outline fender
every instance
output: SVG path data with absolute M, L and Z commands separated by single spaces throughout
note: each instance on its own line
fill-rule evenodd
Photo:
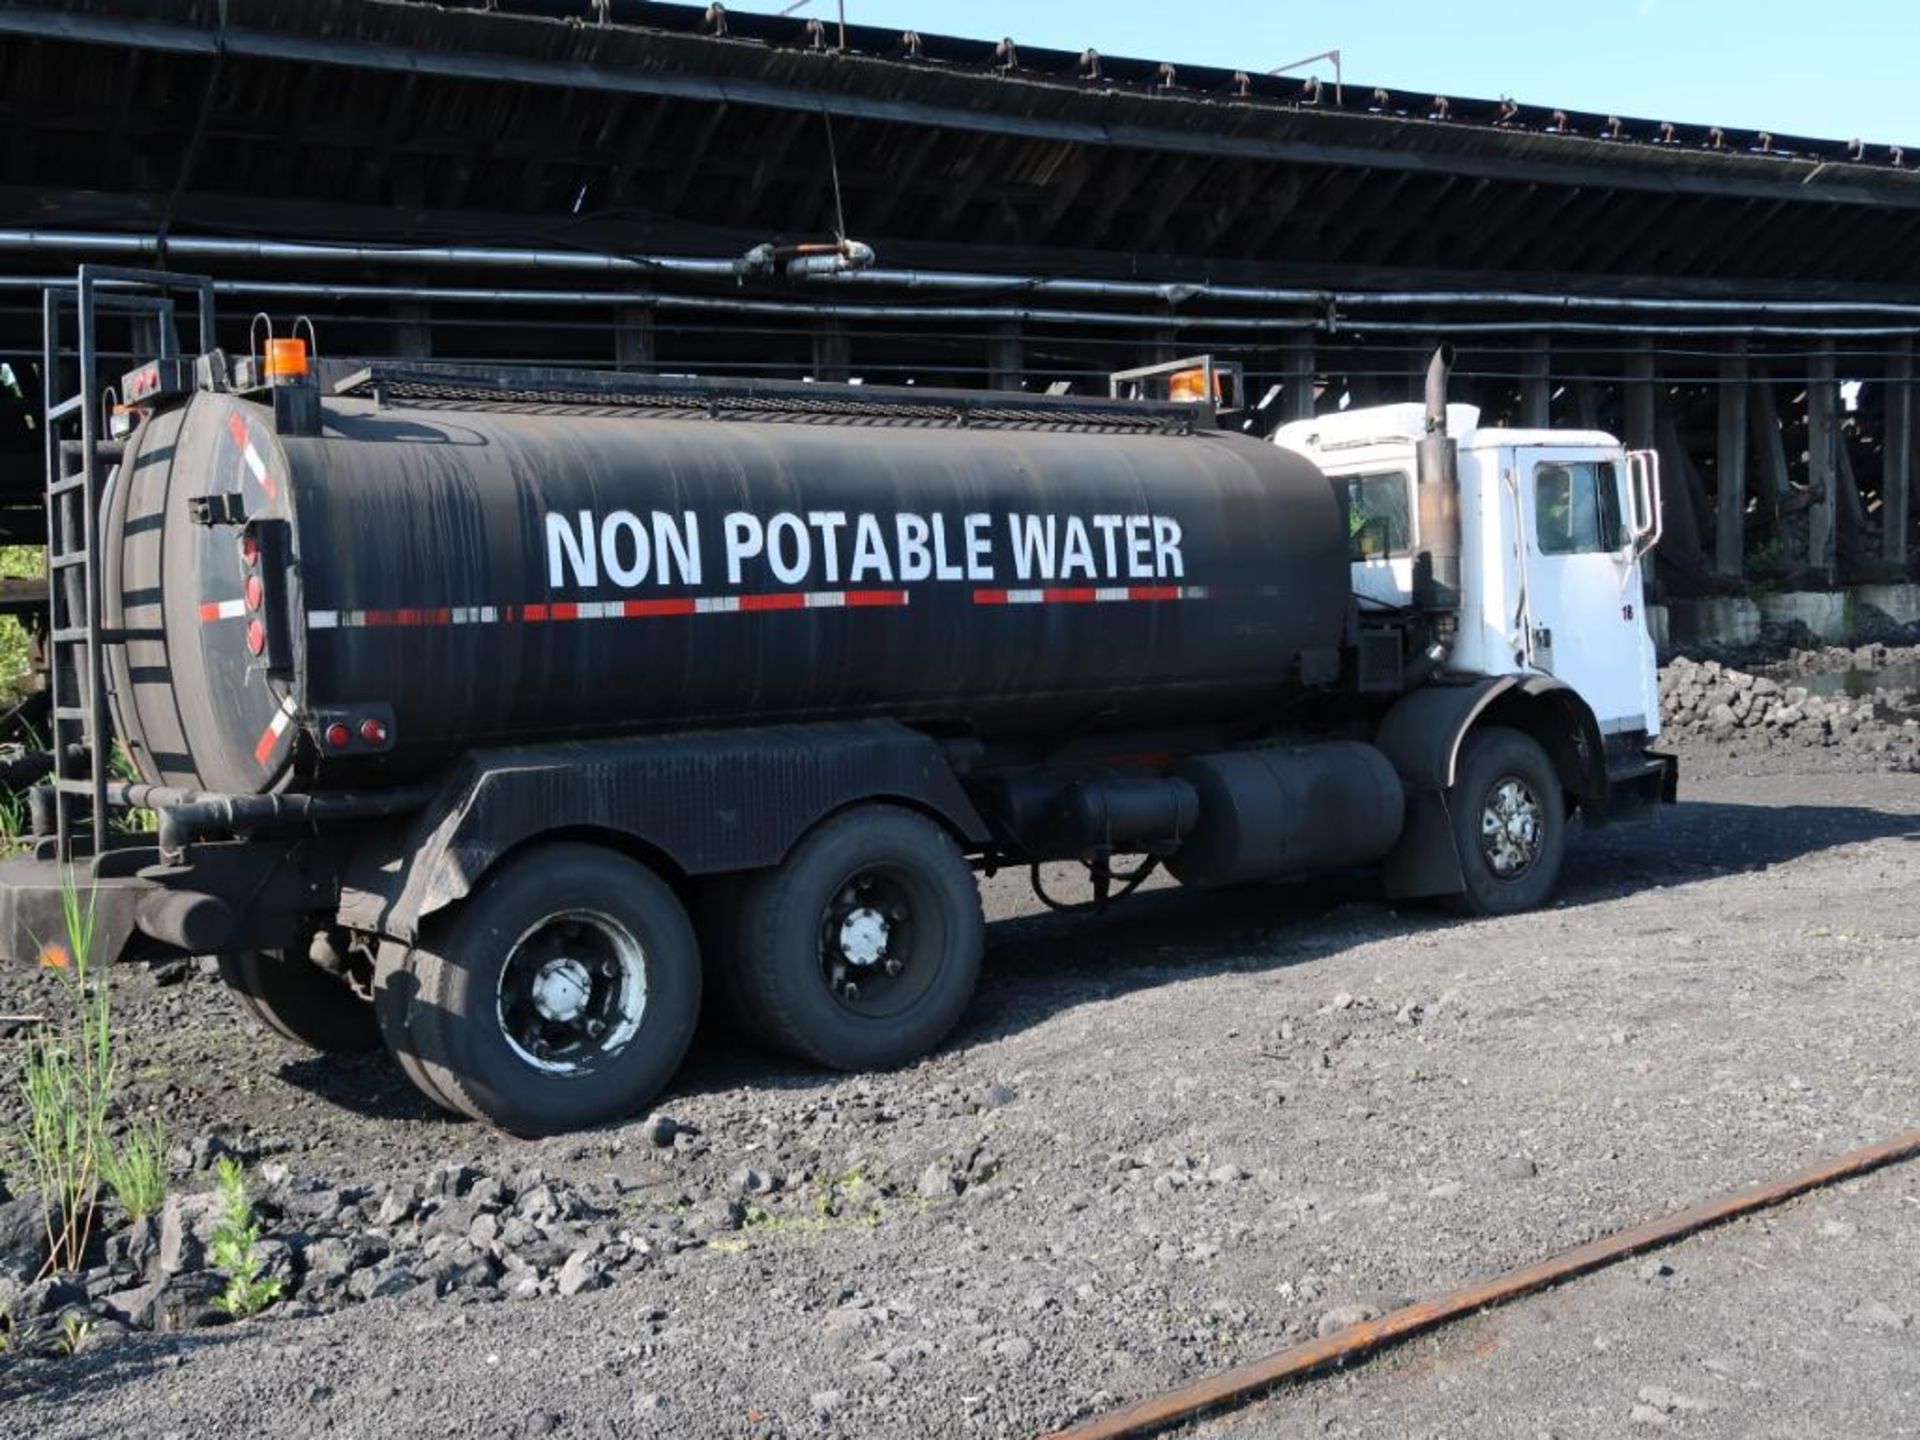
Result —
M 1458 893 L 1465 883 L 1447 808 L 1447 793 L 1455 782 L 1460 751 L 1467 734 L 1479 723 L 1508 724 L 1529 734 L 1545 749 L 1564 785 L 1592 824 L 1606 823 L 1608 786 L 1604 745 L 1593 712 L 1569 685 L 1545 675 L 1503 675 L 1456 683 L 1432 683 L 1400 697 L 1384 717 L 1374 739 L 1408 788 L 1407 820 L 1401 839 L 1385 861 L 1388 894 L 1400 898 Z
M 672 879 L 766 867 L 778 863 L 805 832 L 826 815 L 858 801 L 896 799 L 931 812 L 970 844 L 983 843 L 989 832 L 936 742 L 896 721 L 877 721 L 748 729 L 474 751 L 463 757 L 438 797 L 409 829 L 357 858 L 341 896 L 342 923 L 412 941 L 423 919 L 465 897 L 499 857 L 526 841 L 555 832 L 595 832 L 628 842 Z

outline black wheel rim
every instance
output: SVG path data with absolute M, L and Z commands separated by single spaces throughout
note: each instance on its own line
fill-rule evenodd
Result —
M 527 929 L 512 946 L 500 973 L 497 991 L 497 1014 L 502 1035 L 519 1060 L 547 1074 L 566 1076 L 593 1071 L 615 1058 L 632 1043 L 644 1016 L 647 1000 L 646 951 L 626 925 L 597 911 L 569 911 L 550 916 Z
M 932 916 L 932 901 L 918 877 L 902 867 L 881 864 L 854 870 L 834 889 L 822 913 L 818 949 L 820 978 L 836 1004 L 850 1013 L 869 1019 L 887 1018 L 909 1008 L 932 987 L 940 965 L 940 931 Z

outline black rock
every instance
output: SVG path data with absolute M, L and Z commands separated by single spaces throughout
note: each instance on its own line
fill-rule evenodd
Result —
M 49 1318 L 70 1307 L 85 1308 L 90 1298 L 82 1284 L 69 1276 L 53 1276 L 28 1285 L 20 1293 L 11 1310 L 13 1322 Z
M 0 1278 L 10 1279 L 22 1285 L 30 1283 L 40 1271 L 46 1255 L 46 1225 L 44 1212 L 36 1197 L 24 1196 L 0 1203 Z

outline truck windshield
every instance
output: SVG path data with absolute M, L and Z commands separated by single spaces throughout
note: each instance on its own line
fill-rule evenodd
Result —
M 1405 553 L 1411 545 L 1409 478 L 1403 471 L 1356 475 L 1349 480 L 1349 502 L 1350 556 L 1353 562 Z
M 1542 554 L 1559 555 L 1617 551 L 1621 546 L 1621 519 L 1617 468 L 1610 462 L 1557 462 L 1537 465 L 1535 475 L 1537 545 Z

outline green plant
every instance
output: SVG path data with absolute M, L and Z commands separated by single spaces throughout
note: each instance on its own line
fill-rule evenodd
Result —
M 69 1357 L 78 1353 L 91 1334 L 94 1326 L 92 1321 L 73 1311 L 68 1311 L 61 1316 L 61 1335 L 58 1344 L 61 1353 Z
M 258 1249 L 259 1225 L 254 1221 L 242 1166 L 233 1157 L 222 1157 L 215 1167 L 221 1202 L 221 1217 L 213 1237 L 212 1255 L 215 1265 L 229 1276 L 225 1290 L 213 1303 L 235 1320 L 254 1316 L 281 1296 L 282 1285 L 279 1279 L 262 1275 L 263 1260 Z
M 19 620 L 11 616 L 0 617 L 0 697 L 18 700 L 26 694 L 31 679 L 30 638 Z M 36 578 L 44 574 L 42 552 L 38 546 L 0 546 L 0 578 L 17 579 Z
M 102 1146 L 99 1158 L 101 1176 L 109 1190 L 119 1202 L 130 1220 L 137 1220 L 156 1211 L 164 1200 L 168 1183 L 167 1138 L 164 1123 L 155 1117 L 147 1122 L 134 1122 L 118 1142 Z
M 84 907 L 70 875 L 63 888 L 62 907 L 68 942 L 43 945 L 39 964 L 58 975 L 71 1007 L 68 1019 L 46 1025 L 29 1038 L 21 1082 L 28 1115 L 20 1136 L 30 1178 L 44 1205 L 48 1245 L 46 1272 L 81 1269 L 94 1218 L 106 1116 L 113 1089 L 114 1063 L 109 989 L 106 983 L 90 979 L 89 962 L 95 928 L 91 900 Z
M 157 813 L 151 809 L 129 808 L 117 813 L 114 820 L 115 826 L 121 833 L 136 834 L 152 833 L 158 829 Z M 130 783 L 140 783 L 143 778 L 123 743 L 117 741 L 110 752 L 109 771 L 115 780 Z

